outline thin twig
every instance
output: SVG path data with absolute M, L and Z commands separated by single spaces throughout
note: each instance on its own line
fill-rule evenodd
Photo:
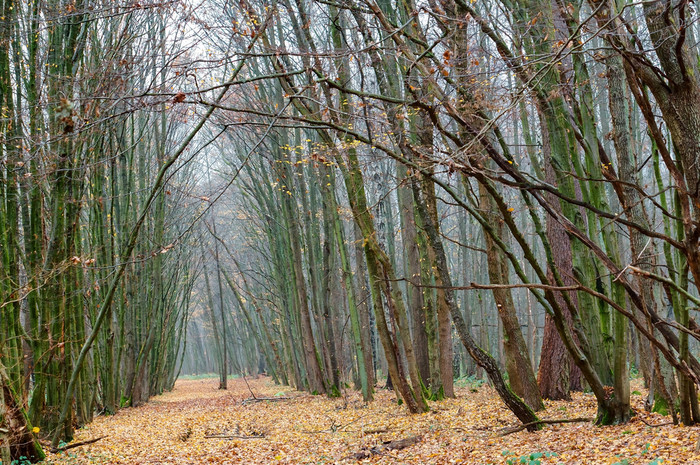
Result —
M 245 376 L 246 375 L 242 375 L 242 377 L 251 394 L 253 398 L 253 399 L 257 399 L 257 398 L 250 387 Z

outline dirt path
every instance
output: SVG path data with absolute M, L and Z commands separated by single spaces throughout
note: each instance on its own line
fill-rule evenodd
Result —
M 350 393 L 348 398 L 330 399 L 306 394 L 272 384 L 268 378 L 248 381 L 256 397 L 290 398 L 272 402 L 246 402 L 251 393 L 242 379 L 230 380 L 228 391 L 219 391 L 215 379 L 178 381 L 174 391 L 157 397 L 142 407 L 125 409 L 113 416 L 102 416 L 76 434 L 76 442 L 107 435 L 97 443 L 50 456 L 47 462 L 59 464 L 224 464 L 243 463 L 300 464 L 357 463 L 356 459 L 347 457 L 391 440 L 420 436 L 420 442 L 401 450 L 384 450 L 361 463 L 482 464 L 550 463 L 581 464 L 677 464 L 700 464 L 700 456 L 695 453 L 698 429 L 671 426 L 649 428 L 639 417 L 653 424 L 667 422 L 667 418 L 642 414 L 627 425 L 599 429 L 586 422 L 552 426 L 536 433 L 521 432 L 502 437 L 498 434 L 503 428 L 517 423 L 488 386 L 458 388 L 458 398 L 432 404 L 432 412 L 420 415 L 408 415 L 403 407 L 397 405 L 393 393 L 380 390 L 375 401 L 368 408 L 356 393 Z M 552 402 L 540 418 L 570 418 L 595 415 L 595 402 L 591 395 L 578 394 L 572 403 Z M 642 395 L 633 395 L 635 407 L 641 409 Z M 226 435 L 232 438 L 206 438 L 213 435 Z

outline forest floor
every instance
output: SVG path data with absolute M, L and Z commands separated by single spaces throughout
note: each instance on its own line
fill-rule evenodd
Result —
M 638 413 L 628 425 L 595 428 L 590 422 L 549 425 L 534 434 L 523 431 L 503 436 L 504 429 L 519 424 L 488 385 L 459 387 L 456 398 L 431 403 L 431 412 L 410 416 L 404 406 L 398 406 L 393 392 L 379 389 L 375 401 L 366 405 L 357 392 L 348 391 L 346 397 L 331 399 L 307 394 L 273 384 L 269 378 L 248 379 L 250 390 L 243 379 L 230 379 L 228 391 L 219 391 L 217 379 L 179 380 L 172 392 L 156 397 L 142 407 L 123 409 L 113 416 L 100 416 L 92 423 L 76 433 L 75 442 L 106 436 L 96 443 L 49 455 L 46 462 L 57 464 L 230 464 L 234 463 L 309 464 L 343 463 L 500 464 L 700 464 L 696 446 L 700 429 L 672 425 L 652 426 L 668 422 L 669 418 L 643 412 L 641 389 L 634 384 L 633 406 Z M 571 402 L 547 402 L 547 409 L 539 414 L 544 420 L 595 416 L 595 401 L 592 395 L 576 393 Z M 403 449 L 379 448 L 383 442 L 418 437 L 418 441 Z M 251 400 L 253 392 L 257 398 L 269 397 L 277 400 Z

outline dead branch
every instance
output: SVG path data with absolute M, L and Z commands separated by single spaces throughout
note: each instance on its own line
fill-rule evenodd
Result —
M 534 422 L 523 424 L 513 427 L 504 428 L 499 434 L 499 436 L 504 436 L 518 432 L 523 430 L 532 425 L 551 424 L 573 423 L 578 422 L 591 422 L 595 419 L 591 418 L 583 417 L 582 418 L 564 419 L 541 420 Z
M 641 421 L 646 425 L 650 427 L 658 427 L 670 425 L 672 425 L 675 423 L 672 421 L 670 421 L 657 424 L 652 424 L 643 419 L 644 418 L 639 417 L 640 422 Z
M 257 396 L 255 395 L 246 379 L 245 375 L 242 375 L 242 377 L 251 394 L 253 399 L 257 399 Z
M 108 436 L 102 436 L 97 438 L 96 438 L 71 444 L 56 448 L 52 448 L 51 451 L 53 453 L 63 452 L 64 451 L 82 446 L 92 444 Z
M 290 397 L 255 397 L 251 398 L 248 398 L 242 401 L 242 404 L 261 402 L 269 401 L 270 402 L 280 401 L 287 400 L 291 400 L 294 398 Z
M 407 438 L 384 442 L 383 444 L 370 448 L 364 447 L 359 451 L 343 458 L 344 459 L 353 458 L 357 460 L 362 460 L 370 457 L 373 455 L 386 455 L 383 451 L 396 450 L 401 450 L 411 446 L 421 441 L 423 436 L 413 436 Z
M 248 436 L 244 435 L 220 434 L 214 434 L 210 435 L 205 435 L 204 438 L 207 439 L 229 439 L 227 440 L 236 439 L 266 439 L 264 434 L 256 435 L 252 435 Z

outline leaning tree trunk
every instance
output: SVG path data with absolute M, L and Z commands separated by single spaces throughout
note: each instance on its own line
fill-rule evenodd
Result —
M 535 411 L 545 409 L 535 375 L 530 360 L 529 353 L 516 312 L 510 289 L 493 289 L 493 294 L 499 317 L 503 325 L 503 340 L 505 352 L 506 364 L 510 385 L 514 392 L 519 396 Z M 509 271 L 507 259 L 501 250 L 488 233 L 484 232 L 490 284 L 509 284 Z M 484 186 L 479 184 L 480 207 L 485 216 L 502 237 L 505 233 L 503 222 L 496 214 L 497 209 Z
M 463 317 L 454 299 L 454 292 L 444 249 L 436 228 L 428 214 L 425 202 L 415 181 L 413 183 L 414 195 L 419 213 L 425 221 L 424 227 L 430 242 L 436 254 L 436 264 L 437 272 L 441 277 L 445 290 L 445 295 L 455 327 L 462 342 L 478 366 L 485 370 L 498 394 L 507 406 L 526 427 L 529 432 L 539 429 L 538 418 L 531 408 L 507 386 L 496 362 L 493 357 L 478 346 L 468 330 Z

